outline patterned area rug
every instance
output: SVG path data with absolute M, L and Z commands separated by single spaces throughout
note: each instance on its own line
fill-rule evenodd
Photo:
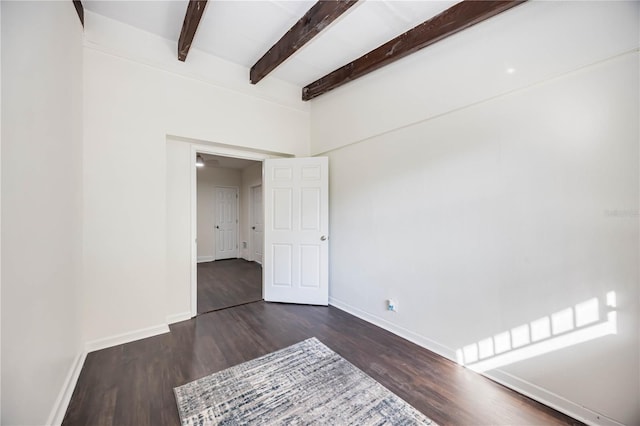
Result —
M 282 424 L 291 425 L 435 425 L 432 421 L 370 377 L 314 338 L 302 342 L 189 383 L 174 389 L 182 425 L 235 425 L 239 424 L 264 425 Z

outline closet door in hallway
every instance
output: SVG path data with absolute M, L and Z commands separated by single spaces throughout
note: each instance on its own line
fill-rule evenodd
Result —
M 238 188 L 226 187 L 215 187 L 215 194 L 215 260 L 235 258 L 238 258 Z

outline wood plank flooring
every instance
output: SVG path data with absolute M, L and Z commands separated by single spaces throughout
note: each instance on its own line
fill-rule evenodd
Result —
M 561 425 L 581 423 L 491 381 L 452 362 L 336 308 L 268 303 L 261 301 L 201 315 L 191 320 L 172 325 L 169 333 L 88 354 L 62 425 L 155 425 L 179 425 L 179 419 L 172 388 L 212 373 L 285 347 L 314 336 L 429 417 L 441 425 Z
M 246 303 L 262 300 L 262 268 L 258 263 L 247 261 L 243 259 L 228 259 L 211 262 L 199 263 L 197 267 L 198 292 L 197 296 L 198 314 L 226 308 Z

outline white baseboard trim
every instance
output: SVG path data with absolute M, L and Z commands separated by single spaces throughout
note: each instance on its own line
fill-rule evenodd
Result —
M 137 330 L 86 342 L 85 349 L 87 353 L 98 350 L 107 348 L 126 343 L 166 333 L 170 331 L 167 324 L 162 324 Z
M 386 320 L 371 314 L 332 297 L 329 297 L 329 304 L 333 306 L 349 313 L 357 317 L 380 327 L 433 352 L 451 360 L 455 362 L 455 350 L 451 349 L 432 340 L 404 328 L 396 325 Z
M 197 259 L 197 263 L 210 262 L 215 260 L 215 257 L 213 256 L 198 256 Z
M 185 312 L 174 314 L 168 315 L 166 319 L 167 324 L 170 325 L 179 322 L 191 319 L 192 317 L 191 312 L 189 311 L 185 311 Z
M 46 424 L 53 426 L 60 426 L 63 420 L 81 371 L 85 361 L 87 353 L 83 352 L 76 356 L 68 372 L 58 396 L 55 402 Z
M 479 373 L 501 384 L 545 405 L 570 416 L 586 424 L 596 426 L 622 426 L 624 425 L 610 418 L 560 396 L 541 387 L 519 378 L 499 369 L 488 372 Z
M 495 369 L 489 372 L 479 373 L 504 386 L 556 410 L 572 417 L 587 424 L 595 426 L 623 426 L 622 424 L 604 415 L 568 400 L 543 388 L 519 378 L 499 369 Z M 334 298 L 330 296 L 329 303 L 333 306 L 393 333 L 422 347 L 438 354 L 456 363 L 455 351 L 430 339 L 413 332 Z
M 116 335 L 104 338 L 86 342 L 85 347 L 85 351 L 77 355 L 72 364 L 66 376 L 61 389 L 47 420 L 47 425 L 56 426 L 60 426 L 63 420 L 81 371 L 88 353 L 93 351 L 102 349 L 166 333 L 170 331 L 167 325 L 186 320 L 191 318 L 191 312 L 184 312 L 170 315 L 166 317 L 167 324 L 163 324 Z

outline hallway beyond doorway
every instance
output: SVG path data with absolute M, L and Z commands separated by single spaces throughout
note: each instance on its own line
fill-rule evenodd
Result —
M 252 302 L 263 300 L 262 289 L 262 268 L 258 263 L 247 261 L 243 259 L 230 259 L 197 264 L 198 290 L 197 300 L 198 304 L 197 314 L 200 314 Z

